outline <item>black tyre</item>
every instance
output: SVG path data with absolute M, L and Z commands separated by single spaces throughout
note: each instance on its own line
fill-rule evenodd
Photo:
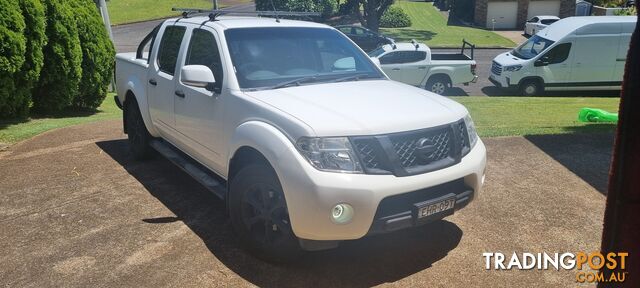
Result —
M 425 89 L 436 94 L 440 95 L 444 95 L 449 87 L 451 86 L 451 81 L 447 78 L 449 77 L 441 76 L 432 76 L 427 82 Z
M 541 81 L 533 80 L 524 80 L 519 86 L 519 91 L 520 95 L 525 96 L 535 96 L 540 94 L 543 92 L 543 88 L 541 83 L 539 82 Z
M 151 156 L 153 151 L 149 144 L 153 137 L 149 133 L 145 125 L 138 105 L 135 100 L 128 100 L 126 110 L 127 132 L 130 151 L 134 159 L 139 160 L 147 159 Z
M 291 227 L 286 203 L 282 189 L 276 174 L 271 167 L 265 164 L 250 164 L 240 170 L 231 182 L 229 194 L 229 212 L 232 225 L 242 244 L 259 258 L 272 262 L 288 262 L 298 257 L 302 251 Z

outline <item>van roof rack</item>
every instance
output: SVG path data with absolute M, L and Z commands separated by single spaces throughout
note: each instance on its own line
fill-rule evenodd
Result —
M 182 12 L 182 18 L 188 18 L 196 14 L 208 14 L 209 18 L 209 21 L 216 21 L 216 17 L 228 14 L 255 15 L 260 16 L 275 16 L 277 19 L 281 16 L 313 17 L 321 17 L 321 12 L 304 12 L 282 11 L 240 11 L 216 9 L 208 9 L 186 8 L 179 8 L 173 7 L 172 11 Z

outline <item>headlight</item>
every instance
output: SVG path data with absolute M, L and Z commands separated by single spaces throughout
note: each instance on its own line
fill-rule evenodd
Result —
M 522 67 L 522 65 L 515 65 L 513 66 L 506 66 L 502 69 L 504 69 L 504 71 L 512 72 L 519 71 Z
M 466 126 L 467 132 L 469 138 L 470 148 L 473 148 L 476 143 L 477 143 L 478 137 L 475 127 L 475 125 L 472 119 L 468 113 L 464 120 Z
M 302 155 L 316 168 L 323 171 L 352 173 L 363 173 L 362 168 L 347 137 L 325 138 L 316 138 L 302 137 L 297 141 L 296 146 Z

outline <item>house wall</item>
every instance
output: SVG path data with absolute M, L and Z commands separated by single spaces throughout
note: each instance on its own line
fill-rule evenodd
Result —
M 530 1 L 537 1 L 535 0 L 476 0 L 475 6 L 474 21 L 476 25 L 489 28 L 488 24 L 486 20 L 487 16 L 487 12 L 488 2 L 510 2 L 517 1 L 518 3 L 517 27 L 514 29 L 520 29 L 528 19 L 527 18 L 528 7 Z M 559 17 L 563 18 L 573 16 L 575 15 L 575 0 L 561 0 L 560 5 Z

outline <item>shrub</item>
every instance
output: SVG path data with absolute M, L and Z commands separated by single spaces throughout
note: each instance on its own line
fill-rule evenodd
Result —
M 72 6 L 79 35 L 80 44 L 82 52 L 82 74 L 79 86 L 79 92 L 72 102 L 73 107 L 93 109 L 98 107 L 106 97 L 109 83 L 113 74 L 115 50 L 102 21 L 102 19 L 95 5 L 92 0 L 74 0 Z
M 318 12 L 321 12 L 323 17 L 326 18 L 333 16 L 336 13 L 338 8 L 338 4 L 337 0 L 320 0 L 319 4 L 319 8 L 320 8 Z
M 45 34 L 45 27 L 46 23 L 45 12 L 45 8 L 40 0 L 20 0 L 19 4 L 25 21 L 26 26 L 24 33 L 26 40 L 25 60 L 20 70 L 16 73 L 15 82 L 16 88 L 14 96 L 22 100 L 21 107 L 21 116 L 26 115 L 31 104 L 31 98 L 32 90 L 38 81 L 44 60 L 43 49 L 46 43 L 47 38 Z
M 273 6 L 270 0 L 256 0 L 256 10 L 261 11 L 272 11 L 275 5 L 276 10 L 283 11 L 308 12 L 320 12 L 324 18 L 329 17 L 336 13 L 337 7 L 337 0 L 273 0 Z
M 15 95 L 16 86 L 14 82 L 15 75 L 25 63 L 26 40 L 24 36 L 25 24 L 24 17 L 21 15 L 19 3 L 14 0 L 0 0 L 0 40 L 0 117 L 5 118 L 23 114 L 28 107 L 28 100 L 22 99 L 19 95 Z
M 49 0 L 44 1 L 46 9 L 46 33 L 48 37 L 48 42 L 44 49 L 44 63 L 38 84 L 33 93 L 34 109 L 41 112 L 55 112 L 71 105 L 73 100 L 78 94 L 81 75 L 82 52 L 75 18 L 70 5 L 64 0 Z
M 409 17 L 403 10 L 403 9 L 397 6 L 390 6 L 384 13 L 380 20 L 380 27 L 393 28 L 408 27 L 412 25 L 411 21 Z

